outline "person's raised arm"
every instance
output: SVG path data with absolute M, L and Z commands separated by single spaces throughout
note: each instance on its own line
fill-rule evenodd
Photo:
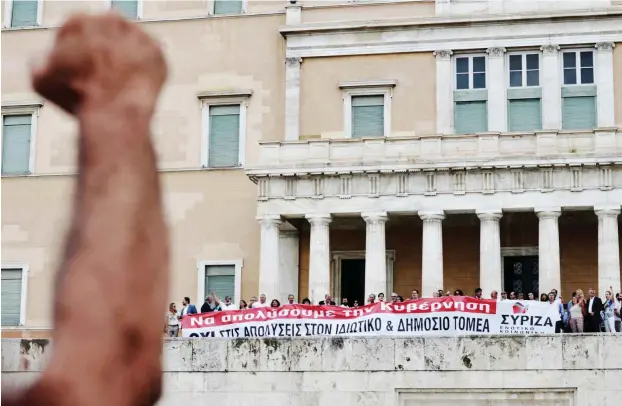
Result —
M 81 405 L 150 406 L 158 400 L 161 390 L 162 315 L 166 305 L 169 260 L 167 227 L 164 220 L 154 151 L 150 139 L 150 122 L 167 70 L 159 45 L 137 26 L 114 14 L 96 16 L 74 16 L 60 28 L 52 51 L 45 61 L 33 71 L 33 86 L 39 93 L 78 119 L 79 127 L 79 169 L 72 222 L 56 281 L 54 319 L 54 349 L 49 365 L 38 382 L 17 398 L 4 400 L 19 405 Z

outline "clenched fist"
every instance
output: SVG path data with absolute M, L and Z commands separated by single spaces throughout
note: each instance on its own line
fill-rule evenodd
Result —
M 43 64 L 33 69 L 33 84 L 36 91 L 70 113 L 76 115 L 85 107 L 100 108 L 105 105 L 118 104 L 123 107 L 144 109 L 148 113 L 152 112 L 159 92 L 166 77 L 167 68 L 159 45 L 135 24 L 114 13 L 94 16 L 78 15 L 70 18 L 59 30 L 53 49 Z

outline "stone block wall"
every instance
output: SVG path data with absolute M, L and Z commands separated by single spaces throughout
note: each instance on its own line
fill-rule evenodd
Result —
M 373 338 L 350 338 L 223 340 L 171 339 L 164 342 L 164 382 L 165 394 L 159 405 L 200 405 L 204 404 L 270 406 L 293 405 L 309 406 L 390 405 L 411 406 L 449 405 L 459 401 L 462 406 L 492 405 L 597 406 L 618 402 L 622 395 L 620 380 L 622 369 L 622 335 L 585 335 L 520 336 L 495 336 L 404 338 L 381 337 Z M 46 340 L 2 339 L 2 391 L 17 390 L 32 382 L 48 362 L 53 344 Z

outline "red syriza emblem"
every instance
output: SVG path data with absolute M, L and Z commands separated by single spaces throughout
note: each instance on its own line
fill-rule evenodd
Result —
M 528 312 L 528 305 L 524 305 L 524 304 L 520 302 L 516 302 L 513 306 L 513 313 L 516 314 L 524 314 Z

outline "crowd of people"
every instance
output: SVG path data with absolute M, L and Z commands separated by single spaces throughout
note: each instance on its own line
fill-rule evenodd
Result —
M 621 319 L 622 298 L 619 292 L 614 295 L 611 286 L 605 293 L 605 301 L 598 297 L 594 289 L 589 288 L 587 300 L 583 291 L 579 289 L 573 292 L 570 300 L 565 302 L 556 289 L 552 289 L 548 294 L 542 293 L 539 297 L 539 301 L 558 306 L 560 320 L 556 326 L 556 332 L 578 333 L 589 332 L 622 332 Z M 205 313 L 230 310 L 241 310 L 266 307 L 277 308 L 282 306 L 279 300 L 273 298 L 269 303 L 265 294 L 261 294 L 258 299 L 253 295 L 248 302 L 240 300 L 239 304 L 233 303 L 231 296 L 225 296 L 222 300 L 213 291 L 206 299 L 198 311 L 187 296 L 182 301 L 182 309 L 178 311 L 175 303 L 170 303 L 169 310 L 166 315 L 164 333 L 171 337 L 175 337 L 179 334 L 182 317 L 192 314 Z M 522 292 L 500 292 L 493 290 L 488 299 L 501 301 L 506 300 L 537 300 L 535 293 L 527 292 L 527 299 Z M 462 290 L 458 289 L 452 292 L 440 290 L 433 292 L 432 297 L 436 298 L 448 296 L 465 296 Z M 385 294 L 381 292 L 377 294 L 372 293 L 368 296 L 366 305 L 385 301 Z M 345 296 L 341 301 L 340 307 L 349 308 L 356 308 L 360 306 L 359 301 L 355 299 L 351 304 Z M 324 301 L 319 301 L 318 305 L 324 305 L 337 306 L 331 295 L 325 295 Z M 406 301 L 402 296 L 392 292 L 390 299 L 392 303 L 400 303 Z M 417 289 L 412 289 L 411 296 L 408 300 L 417 300 L 421 298 L 420 293 Z M 292 305 L 297 304 L 294 294 L 288 294 L 287 301 L 284 305 Z M 485 299 L 481 287 L 474 290 L 474 298 Z M 305 305 L 312 305 L 311 299 L 305 298 L 299 303 Z

